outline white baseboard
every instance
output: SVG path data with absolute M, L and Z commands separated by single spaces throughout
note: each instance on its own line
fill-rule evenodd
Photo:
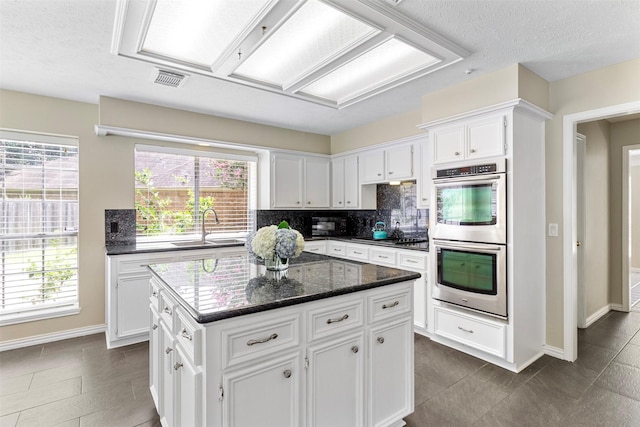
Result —
M 544 354 L 549 355 L 549 356 L 563 360 L 567 360 L 565 358 L 564 350 L 560 348 L 555 347 L 548 345 L 544 344 L 543 347 Z
M 0 352 L 34 345 L 38 345 L 61 340 L 73 338 L 105 332 L 106 328 L 106 325 L 98 325 L 89 327 L 74 329 L 58 332 L 48 334 L 38 335 L 26 338 L 6 341 L 0 343 Z
M 414 324 L 414 333 L 424 336 L 428 338 L 431 338 L 431 335 L 426 328 L 423 327 L 416 324 Z
M 611 310 L 616 311 L 624 311 L 623 308 L 622 304 L 609 304 Z
M 612 307 L 612 304 L 608 304 L 597 311 L 591 315 L 587 317 L 586 321 L 586 325 L 583 327 L 587 328 L 611 311 Z

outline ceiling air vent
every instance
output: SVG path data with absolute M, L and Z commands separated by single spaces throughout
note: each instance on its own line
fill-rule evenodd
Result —
M 189 76 L 171 71 L 160 69 L 155 69 L 152 73 L 151 78 L 154 83 L 166 86 L 175 87 L 182 87 Z

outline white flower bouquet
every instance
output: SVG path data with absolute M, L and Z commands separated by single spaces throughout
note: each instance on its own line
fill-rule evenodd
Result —
M 294 229 L 292 229 L 286 221 L 282 221 L 278 226 L 274 225 L 263 227 L 258 230 L 247 238 L 246 247 L 250 255 L 263 259 L 268 269 L 285 269 L 288 265 L 288 259 L 294 257 L 298 257 L 303 250 L 305 245 L 304 238 L 301 233 Z

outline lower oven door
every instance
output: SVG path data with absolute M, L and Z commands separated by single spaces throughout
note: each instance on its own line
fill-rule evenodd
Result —
M 506 245 L 434 240 L 433 245 L 437 257 L 436 270 L 436 282 L 433 288 L 433 297 L 438 300 L 503 318 L 507 318 Z

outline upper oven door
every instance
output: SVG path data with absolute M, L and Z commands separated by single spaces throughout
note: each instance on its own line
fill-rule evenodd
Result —
M 502 173 L 475 176 L 466 176 L 434 180 L 434 196 L 436 204 L 436 209 L 432 234 L 434 238 L 441 239 L 506 244 L 506 174 Z

